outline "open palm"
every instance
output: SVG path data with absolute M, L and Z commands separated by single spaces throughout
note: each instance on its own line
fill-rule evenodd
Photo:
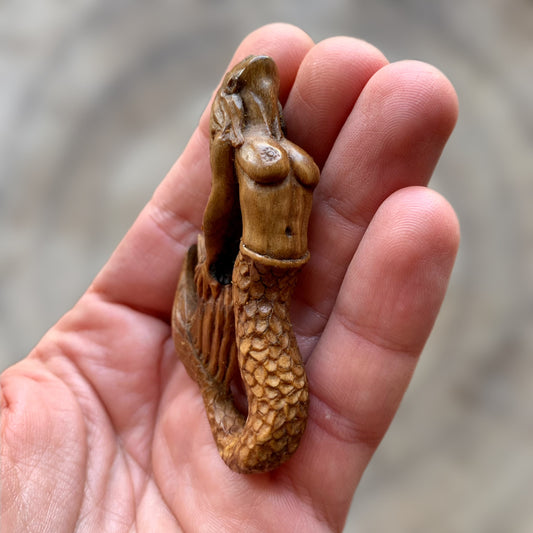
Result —
M 444 296 L 458 243 L 458 225 L 452 209 L 442 197 L 425 187 L 457 116 L 456 95 L 446 78 L 431 66 L 413 61 L 391 64 L 371 45 L 351 38 L 331 38 L 316 45 L 299 29 L 285 25 L 271 25 L 250 34 L 239 47 L 231 64 L 252 53 L 272 55 L 278 66 L 289 138 L 312 155 L 323 173 L 315 194 L 309 239 L 311 259 L 303 271 L 293 300 L 292 319 L 309 378 L 311 399 L 308 426 L 297 453 L 284 466 L 269 474 L 239 475 L 228 469 L 219 456 L 207 422 L 200 392 L 175 355 L 169 325 L 174 290 L 186 250 L 196 239 L 210 187 L 208 112 L 204 114 L 187 147 L 109 261 L 80 301 L 49 331 L 30 355 L 2 375 L 1 435 L 2 525 L 9 531 L 288 531 L 341 531 L 355 489 L 366 466 L 394 416 Z

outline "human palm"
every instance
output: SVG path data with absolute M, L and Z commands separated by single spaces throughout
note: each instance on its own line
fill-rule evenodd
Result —
M 293 299 L 292 322 L 307 370 L 311 395 L 308 425 L 299 449 L 287 463 L 271 473 L 251 475 L 234 474 L 220 459 L 208 425 L 200 392 L 174 353 L 169 324 L 174 290 L 186 248 L 195 241 L 209 191 L 208 112 L 204 114 L 189 144 L 100 274 L 79 302 L 45 336 L 28 357 L 2 374 L 1 495 L 2 524 L 9 531 L 341 531 L 356 485 L 396 411 L 444 296 L 458 243 L 458 225 L 452 209 L 442 197 L 425 187 L 456 119 L 456 96 L 448 81 L 434 68 L 418 62 L 387 63 L 381 53 L 368 44 L 351 38 L 333 38 L 315 45 L 300 29 L 273 24 L 246 37 L 231 64 L 251 53 L 272 55 L 278 65 L 289 138 L 310 153 L 323 171 L 315 196 L 309 238 L 311 260 L 302 273 Z

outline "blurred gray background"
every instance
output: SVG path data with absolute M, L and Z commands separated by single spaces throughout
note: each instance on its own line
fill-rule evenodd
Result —
M 30 2 L 6 0 L 0 4 L 0 363 L 2 369 L 25 355 L 44 333 L 81 295 L 183 148 L 238 42 L 250 31 L 267 22 L 282 21 L 298 24 L 316 40 L 339 34 L 361 37 L 380 47 L 390 60 L 414 58 L 433 63 L 447 74 L 458 91 L 461 109 L 458 125 L 431 183 L 454 204 L 462 225 L 462 245 L 445 304 L 400 412 L 369 468 L 356 495 L 345 531 L 367 533 L 533 532 L 533 247 L 533 104 L 533 2 L 529 0 L 273 0 L 261 2 L 230 0 Z

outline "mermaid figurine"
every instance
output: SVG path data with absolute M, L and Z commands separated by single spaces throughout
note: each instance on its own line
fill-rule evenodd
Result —
M 307 229 L 312 203 L 312 193 L 319 180 L 319 170 L 309 155 L 285 138 L 285 128 L 278 96 L 279 78 L 274 61 L 268 56 L 250 56 L 239 63 L 226 75 L 212 105 L 210 124 L 210 155 L 212 174 L 212 186 L 203 221 L 203 234 L 199 235 L 197 244 L 189 249 L 177 288 L 172 316 L 173 336 L 177 352 L 189 374 L 200 386 L 209 422 L 221 457 L 232 470 L 242 473 L 266 472 L 275 469 L 295 452 L 306 426 L 309 400 L 307 378 L 289 318 L 289 307 L 298 272 L 308 260 Z M 239 373 L 247 398 L 247 413 L 237 407 L 233 391 Z

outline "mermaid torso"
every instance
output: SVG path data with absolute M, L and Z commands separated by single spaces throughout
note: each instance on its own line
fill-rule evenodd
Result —
M 235 159 L 236 174 L 238 178 L 243 227 L 242 241 L 245 246 L 254 252 L 278 259 L 300 259 L 307 253 L 307 228 L 312 202 L 312 192 L 319 179 L 319 170 L 311 158 L 301 149 L 286 139 L 276 140 L 270 137 L 253 136 L 236 150 Z M 300 217 L 294 218 L 295 209 L 300 213 Z

